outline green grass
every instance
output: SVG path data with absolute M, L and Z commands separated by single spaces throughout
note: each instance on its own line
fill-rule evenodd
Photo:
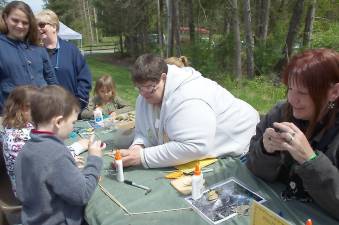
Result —
M 134 87 L 130 78 L 130 72 L 124 67 L 116 66 L 109 63 L 100 61 L 95 55 L 91 55 L 86 57 L 86 60 L 89 66 L 93 76 L 93 88 L 94 90 L 95 82 L 100 76 L 105 75 L 111 75 L 114 80 L 116 84 L 118 96 L 122 98 L 127 101 L 130 105 L 134 106 L 135 104 L 136 97 L 138 96 L 138 92 L 134 89 Z
M 220 84 L 228 90 L 235 96 L 251 104 L 260 114 L 264 114 L 270 110 L 277 102 L 285 98 L 285 88 L 282 86 L 276 86 L 266 78 L 258 77 L 252 80 L 247 80 L 237 81 L 224 74 L 219 74 L 215 79 Z M 102 75 L 107 74 L 112 76 L 116 83 L 118 95 L 134 106 L 138 92 L 135 90 L 130 78 L 130 73 L 126 67 L 115 66 L 110 63 L 104 62 L 94 55 L 85 57 L 93 75 L 93 82 Z
M 268 112 L 276 103 L 284 99 L 285 99 L 285 89 L 282 85 L 276 86 L 270 81 L 266 78 L 262 77 L 257 77 L 252 80 L 243 80 L 239 82 L 235 80 L 230 79 L 229 76 L 219 83 L 232 93 L 235 96 L 247 102 L 253 106 L 260 114 L 264 114 Z

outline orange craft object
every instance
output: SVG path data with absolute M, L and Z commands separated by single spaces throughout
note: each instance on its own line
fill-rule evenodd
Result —
M 311 219 L 308 219 L 305 224 L 306 225 L 312 225 L 313 224 Z

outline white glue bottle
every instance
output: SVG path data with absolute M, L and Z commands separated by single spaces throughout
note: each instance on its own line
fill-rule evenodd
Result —
M 94 115 L 94 117 L 95 123 L 102 127 L 104 126 L 103 115 L 100 107 L 96 107 L 93 113 Z
M 120 150 L 116 150 L 115 157 L 115 164 L 116 170 L 117 172 L 116 177 L 119 182 L 124 182 L 124 178 L 123 169 L 122 159 L 121 155 Z
M 203 176 L 201 172 L 200 165 L 198 162 L 195 166 L 194 175 L 192 177 L 192 196 L 193 200 L 197 200 L 202 196 L 203 192 Z

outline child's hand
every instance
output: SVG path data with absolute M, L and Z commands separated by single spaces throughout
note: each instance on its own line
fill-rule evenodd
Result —
M 74 156 L 74 157 L 76 164 L 79 169 L 84 168 L 85 162 L 84 157 L 78 156 Z
M 102 150 L 104 150 L 106 146 L 107 145 L 100 140 L 94 140 L 94 134 L 90 137 L 88 147 L 88 151 L 89 155 L 98 156 L 98 157 L 102 157 Z
M 114 119 L 115 119 L 117 114 L 116 115 L 116 111 L 115 113 L 114 111 L 110 113 L 111 118 Z

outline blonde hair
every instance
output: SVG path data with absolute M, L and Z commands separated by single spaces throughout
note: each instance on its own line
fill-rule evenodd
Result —
M 180 56 L 179 58 L 177 57 L 170 57 L 166 59 L 165 60 L 166 63 L 171 65 L 175 65 L 181 68 L 181 67 L 185 67 L 189 66 L 189 64 L 188 60 L 186 56 Z
M 95 94 L 98 95 L 99 89 L 104 88 L 108 89 L 108 90 L 112 91 L 112 99 L 114 99 L 116 95 L 116 88 L 115 83 L 111 76 L 107 75 L 104 75 L 100 77 L 96 82 L 94 90 Z
M 57 33 L 59 30 L 59 19 L 57 15 L 54 11 L 47 9 L 44 10 L 35 15 L 38 25 L 40 22 L 47 23 L 48 23 L 52 25 L 56 26 Z

